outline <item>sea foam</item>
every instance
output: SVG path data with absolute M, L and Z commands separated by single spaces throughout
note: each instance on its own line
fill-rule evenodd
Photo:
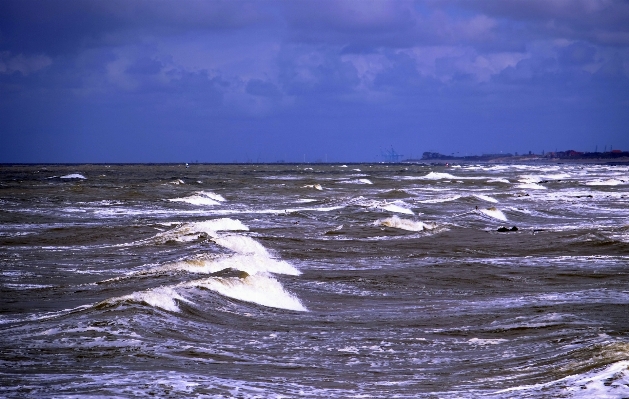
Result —
M 112 305 L 127 302 L 143 303 L 172 312 L 177 312 L 181 311 L 176 301 L 191 303 L 190 301 L 184 298 L 176 291 L 171 287 L 159 287 L 138 292 L 123 296 L 109 299 L 99 303 L 97 305 Z
M 192 281 L 184 285 L 188 286 L 204 288 L 234 299 L 258 304 L 263 306 L 277 308 L 299 311 L 308 311 L 298 298 L 284 290 L 282 286 L 278 281 L 271 277 L 261 273 L 253 275 L 250 275 L 244 278 L 233 277 L 223 278 L 210 278 Z
M 217 232 L 222 231 L 249 231 L 248 227 L 243 224 L 239 220 L 227 218 L 221 218 L 198 222 L 183 223 L 171 230 L 157 234 L 153 239 L 162 242 L 172 241 L 185 242 L 193 241 L 199 239 L 200 234 L 205 234 L 211 237 L 217 237 Z
M 489 202 L 496 203 L 499 201 L 495 199 L 495 198 L 480 194 L 474 194 L 475 197 L 482 200 Z
M 157 267 L 148 272 L 179 271 L 184 271 L 192 273 L 212 274 L 227 269 L 234 269 L 242 271 L 252 275 L 260 272 L 291 275 L 299 275 L 302 273 L 286 261 L 271 258 L 267 256 L 255 254 L 236 254 L 229 256 L 223 256 L 212 258 L 201 258 L 186 260 L 163 266 Z
M 86 179 L 86 177 L 81 174 L 75 173 L 74 174 L 70 174 L 59 177 L 62 179 Z
M 379 206 L 381 208 L 390 212 L 414 215 L 413 211 L 407 208 L 394 203 L 390 203 L 392 204 L 387 204 Z
M 423 179 L 430 180 L 451 179 L 455 179 L 459 178 L 448 173 L 432 172 L 431 172 L 426 175 L 420 178 Z
M 609 179 L 605 180 L 596 180 L 585 183 L 586 185 L 591 186 L 614 186 L 624 184 L 625 182 L 621 180 L 615 179 Z
M 582 398 L 596 398 L 605 399 L 620 398 L 629 396 L 629 361 L 625 360 L 621 360 L 610 364 L 603 368 L 596 369 L 580 374 L 570 375 L 561 379 L 546 383 L 515 387 L 495 392 L 495 394 L 508 394 L 508 397 L 514 397 L 513 395 L 520 397 L 559 397 Z
M 369 208 L 374 208 L 391 212 L 396 213 L 400 213 L 405 214 L 414 215 L 414 212 L 410 209 L 410 205 L 400 200 L 390 202 L 386 201 L 382 201 L 368 200 L 361 196 L 354 199 L 349 202 L 352 204 Z
M 407 219 L 402 219 L 396 216 L 389 218 L 379 220 L 374 224 L 378 225 L 396 228 L 411 231 L 418 231 L 431 230 L 436 227 L 433 223 L 429 224 L 418 221 L 415 221 Z
M 221 195 L 210 192 L 202 191 L 187 197 L 179 198 L 169 199 L 169 201 L 174 202 L 184 202 L 199 206 L 202 205 L 208 206 L 217 205 L 225 200 Z
M 494 207 L 493 207 L 485 209 L 481 209 L 480 212 L 492 218 L 494 218 L 503 221 L 507 221 L 507 218 L 502 211 Z
M 269 256 L 269 254 L 264 246 L 263 246 L 255 240 L 250 237 L 239 235 L 228 235 L 213 238 L 213 241 L 219 245 L 241 254 L 253 254 L 265 256 Z

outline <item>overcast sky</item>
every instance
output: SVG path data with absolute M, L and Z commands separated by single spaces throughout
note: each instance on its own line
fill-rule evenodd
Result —
M 269 1 L 1 0 L 0 5 L 0 162 L 198 162 L 353 161 L 382 161 L 381 151 L 392 147 L 407 157 L 420 157 L 423 151 L 466 154 L 563 150 L 602 151 L 605 147 L 629 150 L 629 2 L 618 0 L 559 0 L 307 1 Z

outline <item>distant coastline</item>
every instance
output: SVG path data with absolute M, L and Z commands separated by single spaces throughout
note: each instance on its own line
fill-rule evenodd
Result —
M 551 152 L 539 154 L 530 153 L 521 155 L 508 153 L 461 156 L 447 155 L 435 152 L 424 152 L 421 159 L 407 159 L 402 162 L 412 162 L 449 163 L 453 162 L 496 163 L 592 163 L 619 164 L 629 164 L 629 151 L 614 150 L 605 152 L 580 152 L 572 150 Z

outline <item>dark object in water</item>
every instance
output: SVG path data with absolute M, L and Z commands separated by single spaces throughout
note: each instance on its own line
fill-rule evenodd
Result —
M 518 228 L 515 226 L 514 226 L 510 229 L 506 227 L 502 226 L 497 229 L 498 232 L 503 232 L 518 231 Z
M 249 274 L 243 271 L 238 270 L 233 268 L 228 268 L 212 273 L 211 274 L 212 277 L 229 278 L 237 277 L 238 278 L 245 278 L 249 276 Z

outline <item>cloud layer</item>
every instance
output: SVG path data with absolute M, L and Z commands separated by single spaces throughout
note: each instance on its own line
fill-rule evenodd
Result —
M 378 1 L 135 1 L 49 1 L 0 1 L 0 162 L 172 162 L 197 160 L 210 162 L 300 160 L 378 161 L 381 148 L 396 147 L 407 156 L 419 156 L 424 150 L 466 153 L 567 149 L 593 150 L 595 145 L 629 149 L 629 3 L 618 0 L 517 0 L 502 2 L 488 0 Z

